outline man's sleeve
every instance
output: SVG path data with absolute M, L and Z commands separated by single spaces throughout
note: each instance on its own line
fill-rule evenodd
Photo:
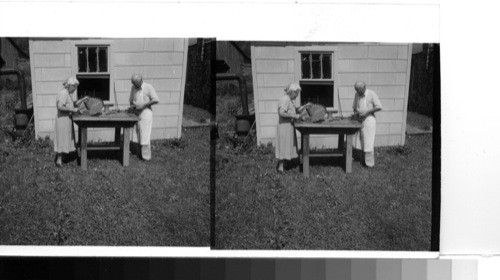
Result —
M 129 103 L 132 103 L 133 101 L 133 88 L 131 88 L 129 98 Z
M 372 98 L 373 105 L 375 108 L 379 108 L 382 109 L 382 105 L 376 93 L 374 91 L 373 93 L 373 100 Z
M 157 94 L 153 86 L 149 86 L 149 96 L 151 101 L 155 101 L 159 102 L 159 99 Z

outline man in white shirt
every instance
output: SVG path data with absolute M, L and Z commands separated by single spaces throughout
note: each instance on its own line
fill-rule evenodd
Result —
M 375 162 L 374 155 L 374 145 L 376 129 L 376 123 L 375 112 L 382 110 L 382 106 L 378 97 L 375 92 L 366 88 L 366 84 L 362 81 L 357 81 L 354 86 L 356 92 L 353 104 L 353 110 L 358 119 L 363 125 L 359 136 L 362 150 L 364 151 L 364 156 L 365 166 L 370 167 L 374 167 Z
M 131 79 L 132 84 L 129 101 L 131 108 L 133 108 L 140 119 L 136 128 L 138 141 L 141 146 L 141 156 L 143 160 L 149 161 L 151 158 L 151 146 L 150 141 L 153 119 L 152 105 L 157 104 L 159 100 L 154 88 L 149 84 L 142 81 L 142 76 L 138 74 L 134 74 Z

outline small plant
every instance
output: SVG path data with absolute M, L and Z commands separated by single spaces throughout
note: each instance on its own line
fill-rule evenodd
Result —
M 180 137 L 182 138 L 177 138 L 169 139 L 164 142 L 163 141 L 163 146 L 168 148 L 177 149 L 183 149 L 187 147 L 188 145 L 187 141 L 184 138 Z
M 408 156 L 411 152 L 409 148 L 405 146 L 393 146 L 395 147 L 391 147 L 388 149 L 388 153 L 390 154 L 402 156 Z

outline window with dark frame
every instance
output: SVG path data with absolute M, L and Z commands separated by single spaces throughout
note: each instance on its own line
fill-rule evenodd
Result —
M 77 79 L 79 80 L 80 84 L 78 88 L 78 98 L 81 98 L 85 96 L 95 97 L 104 100 L 109 100 L 110 96 L 110 87 L 109 56 L 109 47 L 100 45 L 89 45 L 87 46 L 77 46 Z
M 322 105 L 326 107 L 334 107 L 334 83 L 332 71 L 332 64 L 333 52 L 300 52 L 301 70 L 301 78 L 299 82 L 302 89 L 301 94 L 301 105 L 309 102 Z

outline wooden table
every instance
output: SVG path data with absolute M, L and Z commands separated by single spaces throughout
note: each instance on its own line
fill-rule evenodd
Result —
M 312 157 L 339 156 L 344 157 L 345 163 L 345 173 L 351 173 L 352 169 L 352 144 L 353 136 L 358 130 L 362 128 L 362 124 L 357 121 L 349 119 L 340 119 L 338 120 L 327 121 L 319 123 L 297 122 L 294 123 L 294 127 L 301 133 L 301 149 L 303 173 L 305 177 L 309 177 L 309 158 Z M 330 153 L 310 154 L 310 134 L 339 134 L 338 143 L 338 150 L 342 153 Z M 346 140 L 344 140 L 344 136 L 346 136 Z
M 105 114 L 98 116 L 76 115 L 72 115 L 73 122 L 77 124 L 79 128 L 79 133 L 77 149 L 80 149 L 81 168 L 86 171 L 87 167 L 87 150 L 122 150 L 123 157 L 122 158 L 122 162 L 123 166 L 129 166 L 129 158 L 130 140 L 133 127 L 140 118 L 134 114 L 123 112 L 113 112 L 115 113 Z M 88 146 L 87 139 L 88 131 L 86 130 L 90 127 L 96 127 L 115 128 L 114 145 L 98 146 Z M 121 141 L 121 130 L 123 127 L 123 141 Z

